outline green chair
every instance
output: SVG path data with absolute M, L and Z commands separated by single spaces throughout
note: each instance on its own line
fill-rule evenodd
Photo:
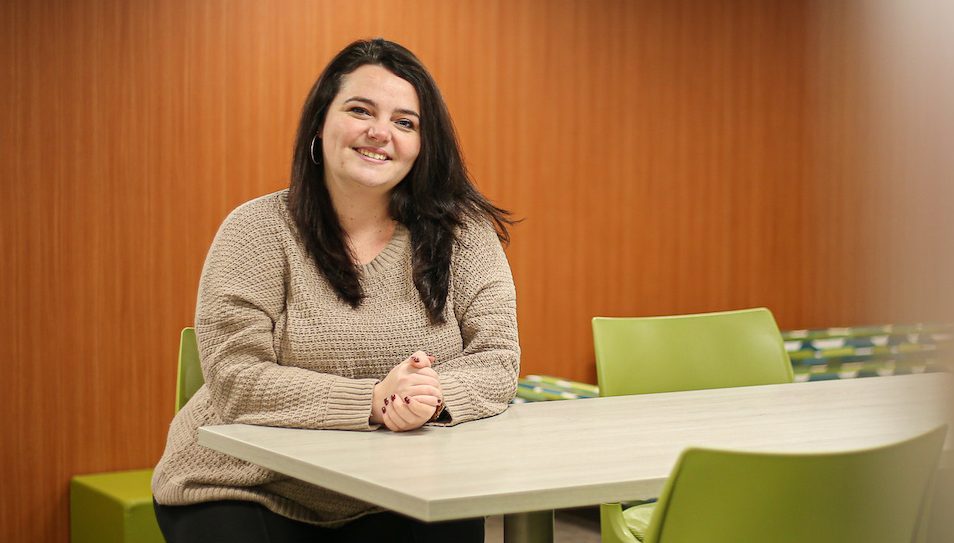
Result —
M 601 396 L 610 396 L 784 383 L 793 382 L 793 371 L 775 320 L 768 308 L 689 315 L 636 318 L 594 318 L 592 322 L 599 391 Z
M 793 370 L 780 333 L 773 316 L 767 308 L 712 313 L 675 316 L 629 318 L 594 318 L 592 322 L 598 381 L 600 397 L 756 385 L 792 383 Z M 601 504 L 602 529 L 604 541 L 613 542 L 629 540 L 614 538 L 613 526 L 624 523 L 622 504 Z M 647 524 L 654 503 L 627 509 L 626 516 L 636 526 Z
M 151 487 L 152 469 L 146 469 L 74 476 L 70 483 L 70 526 L 72 543 L 165 543 L 158 526 L 153 509 Z M 180 338 L 176 401 L 176 413 L 203 383 L 194 329 L 185 327 L 182 331 Z
M 204 379 L 201 368 L 197 343 L 194 328 L 188 327 L 182 330 L 180 337 L 180 344 L 178 364 L 175 412 L 178 412 L 204 383 Z
M 872 449 L 826 454 L 781 454 L 692 449 L 684 451 L 673 470 L 652 513 L 643 537 L 637 538 L 624 521 L 628 512 L 601 510 L 604 543 L 726 543 L 749 542 L 794 543 L 910 543 L 922 537 L 927 528 L 923 523 L 924 513 L 928 506 L 931 483 L 945 437 L 946 427 L 940 427 L 928 433 L 903 442 Z

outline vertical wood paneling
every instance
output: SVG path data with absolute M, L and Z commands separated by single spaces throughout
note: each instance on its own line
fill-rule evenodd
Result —
M 525 220 L 515 228 L 509 252 L 518 288 L 524 373 L 549 373 L 593 381 L 589 318 L 595 315 L 648 315 L 768 305 L 786 327 L 853 323 L 864 319 L 863 287 L 851 281 L 862 265 L 842 257 L 865 232 L 855 196 L 862 182 L 847 163 L 862 156 L 861 145 L 840 155 L 830 150 L 857 134 L 858 106 L 852 95 L 853 40 L 836 36 L 855 22 L 830 8 L 790 1 L 664 2 L 594 1 L 348 1 L 14 0 L 0 4 L 0 283 L 3 287 L 0 351 L 9 385 L 2 396 L 0 541 L 66 541 L 68 528 L 67 481 L 72 474 L 149 466 L 159 457 L 171 415 L 177 331 L 191 322 L 198 276 L 209 243 L 224 215 L 242 201 L 286 186 L 290 147 L 302 101 L 319 70 L 334 52 L 354 38 L 383 35 L 409 46 L 431 68 L 451 109 L 470 169 L 484 192 Z M 838 45 L 833 56 L 811 53 L 820 29 Z
M 513 173 L 483 174 L 482 146 L 468 146 L 479 179 L 494 193 L 498 181 L 519 183 L 503 201 L 525 202 L 516 209 L 526 220 L 518 229 L 511 252 L 519 288 L 525 371 L 545 371 L 593 379 L 589 318 L 595 315 L 650 314 L 710 310 L 762 304 L 773 306 L 790 325 L 799 319 L 799 293 L 794 268 L 802 260 L 797 231 L 802 197 L 796 189 L 803 176 L 800 159 L 806 145 L 801 111 L 804 106 L 804 16 L 794 4 L 696 3 L 606 4 L 604 10 L 589 10 L 577 3 L 556 3 L 527 19 L 529 27 L 500 27 L 501 43 L 511 36 L 543 36 L 539 51 L 528 43 L 525 56 L 514 58 L 516 79 L 532 81 L 509 105 L 506 91 L 498 96 L 503 114 L 495 140 L 503 162 Z M 509 128 L 506 116 L 509 111 L 518 117 Z M 779 287 L 775 275 L 794 284 Z

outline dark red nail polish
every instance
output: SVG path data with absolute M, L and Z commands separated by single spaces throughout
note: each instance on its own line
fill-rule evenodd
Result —
M 409 398 L 405 396 L 404 398 L 404 402 L 407 404 L 411 403 Z
M 386 398 L 384 400 L 384 404 L 386 407 L 389 403 L 389 400 L 390 399 Z
M 437 400 L 438 405 L 440 405 L 442 402 L 442 400 L 440 399 Z
M 411 357 L 413 362 L 418 363 L 420 362 L 419 358 L 417 356 L 413 356 Z
M 396 395 L 392 394 L 390 397 L 390 398 L 392 402 L 396 399 Z
M 386 407 L 382 407 L 382 413 L 386 413 Z

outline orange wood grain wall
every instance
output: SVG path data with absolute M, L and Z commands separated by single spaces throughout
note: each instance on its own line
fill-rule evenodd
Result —
M 129 0 L 125 1 L 10 0 L 0 4 L 0 286 L 0 346 L 5 379 L 0 426 L 0 541 L 67 541 L 68 479 L 72 474 L 149 466 L 159 458 L 172 410 L 177 332 L 192 321 L 196 286 L 205 251 L 221 219 L 238 203 L 286 186 L 291 140 L 302 100 L 325 61 L 353 38 L 383 35 L 415 50 L 437 78 L 457 124 L 469 166 L 483 191 L 522 218 L 509 251 L 518 289 L 524 373 L 547 373 L 594 381 L 589 322 L 593 315 L 644 315 L 769 305 L 783 327 L 850 324 L 890 318 L 890 311 L 869 315 L 844 277 L 859 271 L 837 257 L 837 240 L 822 261 L 813 258 L 817 235 L 848 220 L 817 183 L 813 116 L 809 5 L 798 1 L 442 1 L 370 2 Z M 817 292 L 840 295 L 838 307 L 817 298 Z M 829 202 L 826 214 L 815 213 L 818 198 Z M 840 85 L 839 74 L 822 81 Z

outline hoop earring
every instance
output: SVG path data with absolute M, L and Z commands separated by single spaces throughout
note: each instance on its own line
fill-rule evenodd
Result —
M 318 134 L 316 133 L 311 142 L 310 149 L 310 155 L 312 162 L 316 165 L 320 165 L 320 160 L 316 159 L 314 151 L 315 143 L 318 138 Z

